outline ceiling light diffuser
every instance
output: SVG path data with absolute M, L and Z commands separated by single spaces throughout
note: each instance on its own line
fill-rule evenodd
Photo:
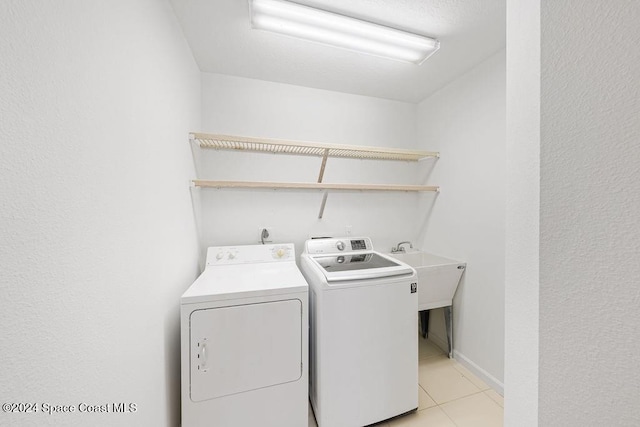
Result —
M 439 49 L 440 44 L 438 40 L 334 13 L 282 0 L 249 0 L 251 12 L 251 23 L 253 28 L 274 32 L 310 41 L 385 58 L 420 64 Z

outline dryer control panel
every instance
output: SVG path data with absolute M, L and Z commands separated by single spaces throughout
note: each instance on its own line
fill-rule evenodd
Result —
M 309 254 L 335 254 L 368 251 L 372 251 L 373 247 L 370 238 L 364 237 L 356 238 L 348 237 L 346 238 L 314 239 L 308 240 L 305 244 L 305 251 Z
M 239 264 L 286 261 L 291 262 L 295 262 L 295 253 L 294 244 L 289 243 L 287 244 L 253 245 L 223 246 L 209 247 L 207 251 L 206 266 L 231 265 Z

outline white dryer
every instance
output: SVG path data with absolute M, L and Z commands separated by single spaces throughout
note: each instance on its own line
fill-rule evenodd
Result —
M 310 286 L 310 398 L 319 427 L 359 427 L 376 423 L 418 409 L 418 323 L 416 314 L 418 306 L 416 272 L 410 266 L 374 251 L 369 238 L 343 238 L 337 239 L 308 240 L 301 258 L 301 269 Z
M 182 427 L 218 426 L 233 427 L 295 427 L 308 426 L 308 285 L 295 264 L 294 244 L 278 245 L 257 245 L 208 248 L 205 270 L 181 297 L 181 343 Z

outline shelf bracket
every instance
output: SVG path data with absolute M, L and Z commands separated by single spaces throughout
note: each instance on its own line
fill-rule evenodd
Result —
M 323 154 L 321 166 L 317 182 L 320 183 L 322 182 L 325 170 L 327 160 L 329 153 L 329 149 L 325 149 Z
M 319 213 L 318 218 L 318 219 L 322 219 L 327 199 L 328 193 L 328 191 L 325 191 L 323 197 Z
M 320 183 L 322 182 L 325 170 L 327 160 L 329 153 L 329 149 L 325 149 L 323 155 L 321 166 L 317 182 Z M 328 195 L 328 191 L 324 191 L 323 198 L 318 216 L 318 219 L 322 219 Z

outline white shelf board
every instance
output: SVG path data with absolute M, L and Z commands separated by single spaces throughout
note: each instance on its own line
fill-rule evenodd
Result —
M 389 191 L 412 192 L 439 192 L 439 186 L 407 185 L 369 184 L 352 184 L 330 183 L 312 183 L 290 182 L 264 182 L 242 181 L 220 181 L 196 179 L 192 181 L 196 187 L 213 188 L 251 188 L 280 189 L 300 189 L 323 190 L 370 191 Z

